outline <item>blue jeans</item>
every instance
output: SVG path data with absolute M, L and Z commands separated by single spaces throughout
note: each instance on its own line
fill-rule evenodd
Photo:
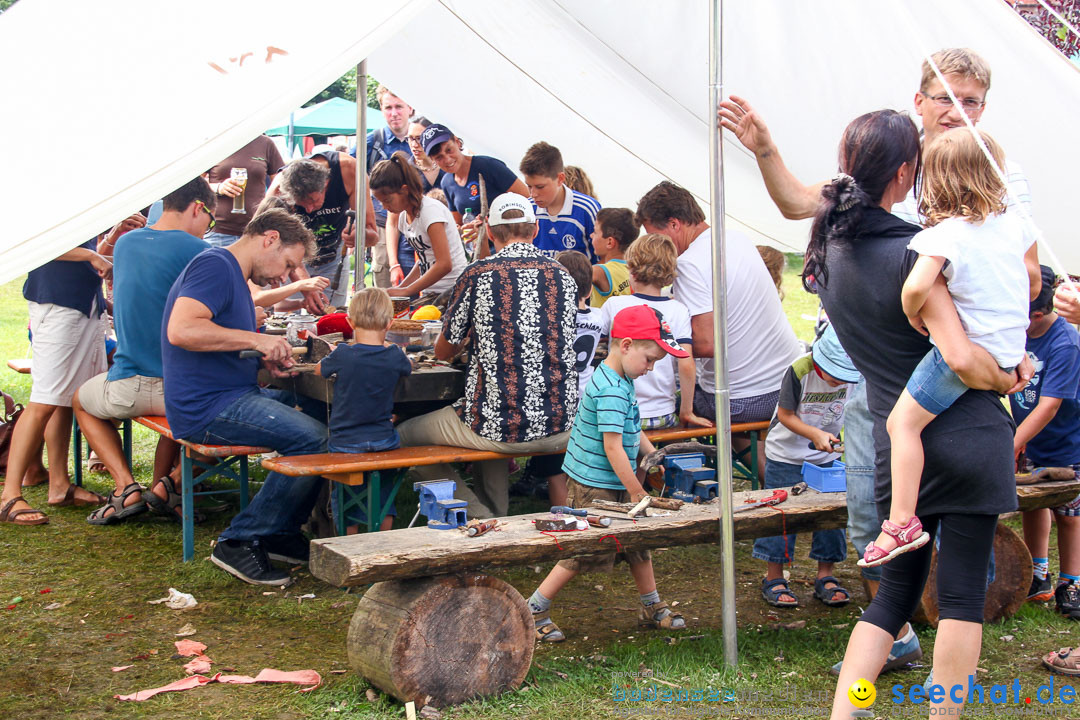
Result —
M 344 443 L 331 437 L 329 452 L 357 453 L 374 452 L 396 449 L 400 446 L 400 439 L 395 429 L 392 437 L 382 441 L 371 441 Z M 392 483 L 388 482 L 391 475 L 386 472 L 380 485 L 380 506 L 385 505 L 392 488 Z M 367 524 L 366 512 L 362 508 L 357 508 L 351 513 L 346 515 L 346 521 L 351 524 Z M 336 493 L 331 493 L 331 504 L 333 517 L 337 517 L 337 498 Z M 392 505 L 387 511 L 387 515 L 396 517 L 396 507 Z M 346 488 L 347 492 L 352 488 Z
M 921 407 L 936 416 L 944 412 L 968 389 L 952 369 L 947 365 L 938 349 L 934 347 L 924 357 L 913 372 L 906 386 L 907 390 Z
M 860 557 L 868 544 L 875 540 L 880 531 L 880 522 L 874 498 L 875 492 L 874 484 L 875 448 L 873 437 L 873 421 L 868 411 L 865 379 L 860 379 L 845 408 L 844 421 L 844 436 L 847 490 L 846 497 L 848 516 L 847 532 L 853 546 Z M 881 567 L 860 568 L 863 579 L 873 581 L 881 581 Z
M 203 239 L 213 247 L 227 247 L 239 240 L 240 236 L 227 234 L 214 231 L 209 231 L 204 235 Z
M 221 412 L 206 429 L 202 442 L 209 444 L 262 446 L 269 447 L 286 456 L 326 452 L 328 433 L 326 425 L 317 418 L 326 418 L 325 404 L 282 390 L 257 389 L 238 398 Z M 248 542 L 275 535 L 296 535 L 310 514 L 319 494 L 320 480 L 319 476 L 289 477 L 271 471 L 267 476 L 263 487 L 222 533 L 219 539 Z M 293 408 L 297 404 L 304 408 L 303 413 Z
M 813 531 L 811 550 L 808 556 L 812 559 L 821 562 L 831 563 L 840 562 L 846 558 L 846 540 L 843 528 Z M 755 540 L 752 556 L 757 559 L 774 563 L 790 563 L 795 554 L 797 535 L 796 534 L 759 538 Z M 801 466 L 767 459 L 766 463 L 764 487 L 768 489 L 790 487 L 802 480 Z M 831 467 L 832 462 L 820 466 Z

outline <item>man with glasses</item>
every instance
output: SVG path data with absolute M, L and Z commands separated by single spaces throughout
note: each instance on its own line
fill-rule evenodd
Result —
M 966 113 L 973 125 L 979 122 L 985 109 L 991 74 L 988 63 L 972 49 L 947 47 L 930 56 L 960 104 L 955 105 L 929 62 L 923 61 L 919 91 L 914 96 L 915 112 L 922 118 L 924 145 L 949 129 L 966 125 L 962 113 Z M 782 214 L 790 220 L 814 217 L 825 181 L 806 186 L 786 167 L 764 121 L 743 98 L 732 96 L 722 102 L 718 115 L 722 127 L 732 132 L 747 149 L 754 153 L 768 192 Z M 845 439 L 847 471 L 848 538 L 859 552 L 878 536 L 879 522 L 874 497 L 875 448 L 872 438 L 872 423 L 866 403 L 865 381 L 859 382 L 845 412 Z M 921 646 L 908 623 L 899 633 L 882 672 L 897 669 L 922 657 Z M 1027 180 L 1016 162 L 1006 160 L 1004 169 L 1009 191 L 1007 202 L 1010 209 L 1020 203 L 1030 216 L 1030 192 Z M 918 201 L 914 187 L 905 200 L 893 206 L 892 214 L 919 226 Z M 881 568 L 860 568 L 870 598 L 876 594 L 881 575 Z M 831 670 L 837 674 L 841 666 L 838 662 Z
M 81 384 L 73 399 L 74 412 L 91 448 L 96 451 L 116 482 L 107 504 L 90 513 L 88 523 L 102 525 L 121 521 L 147 509 L 142 487 L 135 481 L 125 460 L 120 437 L 111 419 L 165 414 L 162 373 L 161 326 L 166 299 L 174 282 L 192 259 L 211 246 L 201 238 L 214 226 L 215 195 L 205 178 L 197 177 L 163 198 L 163 213 L 154 225 L 128 232 L 117 241 L 113 254 L 114 270 L 114 322 L 118 343 L 112 367 Z M 165 437 L 159 439 L 153 476 L 156 482 L 151 489 L 164 503 L 170 499 L 165 484 L 178 445 Z M 176 469 L 170 487 L 178 488 L 180 472 Z M 168 509 L 179 519 L 179 508 Z

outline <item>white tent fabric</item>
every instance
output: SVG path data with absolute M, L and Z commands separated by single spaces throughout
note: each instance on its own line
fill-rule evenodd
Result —
M 0 186 L 6 209 L 0 241 L 0 283 L 56 256 L 203 171 L 368 56 L 370 72 L 431 118 L 447 123 L 476 151 L 503 158 L 514 169 L 528 145 L 543 138 L 561 148 L 567 162 L 587 169 L 605 206 L 632 206 L 649 187 L 665 177 L 690 189 L 708 210 L 707 5 L 706 0 L 354 0 L 310 0 L 301 7 L 287 0 L 190 0 L 184 3 L 147 3 L 136 0 L 22 0 L 0 18 L 0 128 L 8 162 Z M 995 71 L 983 123 L 1031 178 L 1035 219 L 1069 269 L 1080 270 L 1080 245 L 1070 242 L 1071 169 L 1080 163 L 1080 147 L 1058 139 L 1080 111 L 1080 74 L 1001 0 L 904 0 L 807 3 L 797 0 L 725 0 L 725 91 L 746 96 L 764 114 L 790 167 L 807 182 L 833 175 L 837 142 L 846 122 L 862 112 L 883 107 L 911 109 L 923 53 L 940 47 L 969 45 L 984 55 Z M 807 225 L 783 220 L 768 199 L 752 158 L 731 138 L 725 138 L 726 200 L 730 224 L 780 248 L 802 249 Z M 282 23 L 300 11 L 311 20 Z

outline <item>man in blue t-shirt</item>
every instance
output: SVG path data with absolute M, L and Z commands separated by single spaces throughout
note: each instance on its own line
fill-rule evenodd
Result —
M 243 350 L 262 352 L 261 364 L 274 376 L 286 375 L 292 365 L 291 347 L 284 337 L 257 333 L 249 280 L 261 285 L 299 267 L 313 247 L 314 238 L 301 219 L 283 210 L 271 209 L 258 214 L 249 223 L 239 241 L 225 248 L 212 248 L 195 257 L 175 281 L 166 300 L 161 338 L 166 415 L 174 437 L 204 444 L 266 446 L 284 455 L 326 452 L 328 430 L 323 423 L 295 409 L 298 398 L 291 393 L 261 389 L 256 383 L 260 361 L 239 356 Z M 289 573 L 270 567 L 271 557 L 291 562 L 306 562 L 308 545 L 299 531 L 316 500 L 319 488 L 316 477 L 290 478 L 270 472 L 261 491 L 220 536 L 210 561 L 248 583 L 279 585 L 288 581 Z M 325 417 L 325 405 L 318 409 L 310 402 L 301 401 L 315 417 Z
M 134 479 L 126 462 L 119 434 L 110 419 L 166 414 L 162 384 L 161 325 L 166 298 L 176 278 L 194 257 L 210 247 L 202 238 L 214 221 L 215 196 L 205 178 L 197 177 L 163 198 L 163 214 L 153 226 L 133 230 L 119 238 L 113 251 L 114 273 L 114 322 L 118 343 L 112 368 L 86 381 L 75 394 L 73 406 L 78 423 L 91 448 L 96 451 L 116 483 L 108 503 L 92 512 L 87 520 L 92 524 L 112 524 L 147 510 L 142 488 Z M 169 492 L 178 493 L 179 472 L 171 467 L 177 444 L 162 436 L 155 459 L 153 490 L 165 504 L 170 500 Z M 180 517 L 178 496 L 167 511 Z M 173 478 L 166 477 L 172 470 Z
M 564 250 L 576 250 L 585 254 L 594 265 L 597 259 L 590 240 L 596 221 L 596 216 L 601 208 L 598 200 L 565 186 L 564 164 L 560 151 L 555 147 L 545 142 L 538 142 L 528 149 L 521 162 L 519 168 L 524 176 L 534 206 L 539 229 L 534 245 L 550 258 Z
M 1067 321 L 1054 312 L 1055 275 L 1050 268 L 1042 265 L 1042 288 L 1038 297 L 1031 303 L 1026 349 L 1036 371 L 1027 387 L 1009 397 L 1016 428 L 1014 450 L 1018 457 L 1023 452 L 1029 465 L 1037 467 L 1070 467 L 1080 480 L 1080 335 Z M 1065 504 L 1052 509 L 1057 524 L 1060 567 L 1060 581 L 1054 591 L 1048 570 L 1050 510 L 1044 509 L 1024 512 L 1022 516 L 1025 540 L 1033 557 L 1034 575 L 1029 593 L 1029 600 L 1047 601 L 1054 596 L 1057 610 L 1073 619 L 1080 618 L 1080 496 Z

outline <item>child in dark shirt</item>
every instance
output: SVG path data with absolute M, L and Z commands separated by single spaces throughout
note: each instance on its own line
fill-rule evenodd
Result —
M 354 333 L 352 344 L 341 345 L 320 362 L 314 373 L 326 377 L 335 376 L 334 399 L 330 422 L 329 452 L 359 453 L 389 450 L 399 447 L 400 440 L 392 422 L 394 390 L 399 378 L 411 374 L 411 364 L 401 348 L 384 340 L 393 316 L 392 301 L 385 290 L 378 288 L 365 288 L 352 297 L 348 310 L 348 322 Z M 381 529 L 390 529 L 395 513 L 392 506 L 383 521 Z M 385 506 L 389 496 L 389 488 L 384 487 L 380 503 Z M 366 523 L 366 518 L 362 513 L 349 519 Z

